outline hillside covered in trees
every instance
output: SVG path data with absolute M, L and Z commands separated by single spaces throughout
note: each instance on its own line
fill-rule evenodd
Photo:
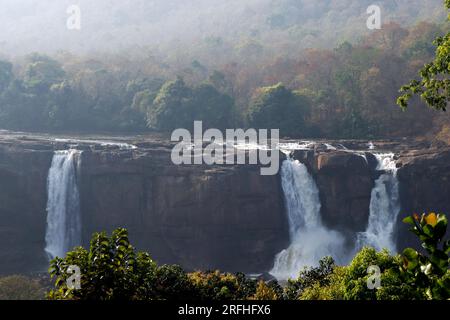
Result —
M 49 29 L 49 35 L 40 35 L 40 42 L 22 41 L 20 46 L 13 44 L 26 36 L 32 36 L 31 26 L 37 26 L 32 16 L 23 16 L 23 24 L 15 30 L 15 40 L 3 33 L 0 51 L 0 128 L 16 130 L 92 132 L 133 132 L 170 131 L 175 128 L 191 126 L 194 120 L 203 120 L 205 127 L 227 128 L 232 127 L 279 128 L 284 137 L 371 138 L 421 136 L 430 131 L 444 141 L 449 140 L 448 117 L 428 109 L 418 101 L 413 101 L 405 113 L 394 104 L 401 85 L 417 75 L 417 70 L 433 57 L 436 49 L 431 42 L 447 32 L 448 28 L 441 0 L 415 1 L 379 1 L 382 11 L 382 29 L 370 31 L 366 26 L 368 1 L 265 1 L 228 2 L 213 8 L 211 2 L 195 1 L 188 6 L 176 1 L 166 3 L 138 1 L 127 11 L 127 1 L 114 7 L 114 12 L 93 10 L 101 1 L 91 5 L 81 2 L 84 17 L 82 30 L 75 34 L 57 35 L 59 28 Z M 48 17 L 64 7 L 62 3 L 45 12 Z M 36 3 L 30 8 L 23 2 L 24 10 L 39 10 L 41 4 Z M 9 12 L 2 23 L 8 31 L 7 21 L 15 16 Z M 91 12 L 104 13 L 95 20 Z M 183 26 L 174 27 L 183 15 Z M 51 34 L 54 39 L 45 45 Z M 116 41 L 121 43 L 112 49 Z

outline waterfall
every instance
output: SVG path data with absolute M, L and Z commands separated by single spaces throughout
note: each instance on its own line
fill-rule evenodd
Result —
M 45 238 L 46 242 L 45 250 L 50 259 L 57 257 L 64 257 L 66 253 L 74 247 L 81 244 L 81 223 L 79 193 L 77 183 L 77 172 L 80 162 L 80 151 L 72 149 L 64 151 L 56 151 L 54 155 L 48 175 L 47 186 L 48 190 L 47 211 L 47 226 Z
M 394 154 L 390 153 L 388 154 L 374 154 L 378 161 L 377 170 L 385 171 L 376 181 L 371 195 L 369 221 L 366 231 L 358 234 L 356 246 L 358 250 L 364 246 L 371 246 L 378 250 L 385 248 L 395 254 L 397 250 L 394 237 L 395 226 L 400 209 L 399 190 L 399 183 L 397 177 L 397 170 L 394 158 Z
M 281 170 L 282 187 L 284 194 L 289 225 L 290 245 L 288 248 L 282 251 L 275 257 L 274 266 L 270 273 L 279 279 L 296 278 L 300 270 L 306 266 L 313 266 L 318 264 L 319 260 L 325 256 L 333 256 L 338 262 L 340 257 L 335 255 L 338 253 L 342 254 L 344 246 L 344 238 L 340 233 L 330 230 L 323 226 L 320 215 L 320 210 L 321 206 L 320 202 L 318 189 L 313 178 L 309 173 L 305 165 L 296 160 L 288 159 L 283 162 Z

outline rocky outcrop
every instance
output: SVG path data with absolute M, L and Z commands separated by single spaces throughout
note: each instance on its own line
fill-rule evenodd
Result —
M 126 150 L 110 145 L 79 143 L 76 147 L 82 151 L 79 179 L 83 233 L 83 244 L 87 245 L 93 232 L 104 231 L 110 232 L 117 227 L 124 227 L 129 230 L 131 239 L 138 249 L 150 252 L 153 258 L 161 263 L 177 263 L 190 270 L 199 268 L 249 272 L 266 271 L 272 267 L 273 256 L 288 245 L 288 231 L 279 176 L 260 176 L 259 166 L 244 165 L 240 166 L 175 166 L 170 159 L 171 145 L 163 141 L 155 140 L 146 142 L 140 141 L 138 150 Z M 19 136 L 0 139 L 0 274 L 45 271 L 48 267 L 47 257 L 44 253 L 46 220 L 47 176 L 54 150 L 69 148 L 74 142 L 55 141 L 47 138 L 32 138 Z
M 162 263 L 178 263 L 188 269 L 212 269 L 219 268 L 224 270 L 250 272 L 270 270 L 274 255 L 285 247 L 288 241 L 288 233 L 283 204 L 279 176 L 260 176 L 259 166 L 176 166 L 171 164 L 167 149 L 143 151 L 106 152 L 84 152 L 82 160 L 81 183 L 81 192 L 84 233 L 84 240 L 88 239 L 91 233 L 100 230 L 110 231 L 118 227 L 125 227 L 129 230 L 131 238 L 138 248 L 149 251 L 155 259 Z
M 414 213 L 420 214 L 426 212 L 444 213 L 450 216 L 450 148 L 446 147 L 445 148 L 420 150 L 404 152 L 400 154 L 397 164 L 400 167 L 398 173 L 400 184 L 400 193 L 402 209 L 399 220 L 403 218 Z M 398 221 L 398 241 L 401 248 L 412 245 L 419 246 L 419 244 L 415 237 L 408 230 L 408 226 Z
M 315 177 L 316 175 L 316 182 L 321 192 L 322 214 L 323 219 L 327 226 L 346 232 L 354 233 L 366 230 L 369 213 L 369 208 L 372 189 L 374 185 L 373 173 L 365 157 L 352 153 L 339 151 L 317 155 Z
M 171 144 L 164 138 L 144 137 L 132 141 L 138 149 L 126 149 L 114 144 L 79 142 L 34 135 L 0 135 L 0 274 L 45 271 L 49 264 L 44 253 L 46 220 L 47 176 L 54 150 L 66 149 L 75 144 L 78 149 L 83 150 L 79 175 L 83 234 L 83 244 L 87 245 L 92 233 L 99 231 L 110 232 L 119 226 L 129 229 L 131 239 L 138 249 L 148 251 L 159 263 L 177 263 L 189 270 L 219 268 L 226 271 L 263 272 L 271 269 L 274 256 L 288 246 L 289 236 L 280 176 L 261 176 L 259 166 L 241 165 L 206 166 L 202 165 L 180 166 L 173 165 L 170 159 Z M 376 171 L 377 160 L 368 152 L 353 152 L 345 149 L 367 146 L 367 142 L 350 141 L 332 144 L 338 148 L 331 148 L 325 143 L 318 143 L 309 150 L 296 150 L 292 156 L 307 165 L 319 188 L 322 220 L 328 228 L 344 232 L 351 241 L 356 233 L 367 229 L 371 191 L 380 172 Z M 402 210 L 399 219 L 413 212 L 435 211 L 450 213 L 450 149 L 433 149 L 425 148 L 420 151 L 401 151 L 412 147 L 402 147 L 402 142 L 375 142 L 378 148 L 392 148 L 399 156 L 398 162 Z M 414 243 L 406 228 L 399 221 L 398 240 L 400 248 Z
M 47 171 L 50 165 L 53 151 L 33 150 L 17 148 L 13 145 L 0 145 L 0 273 L 15 273 L 27 271 L 32 272 L 44 270 L 48 267 L 48 262 L 43 249 L 45 244 L 46 210 L 46 187 Z
M 338 230 L 350 235 L 365 230 L 367 226 L 371 193 L 374 183 L 376 160 L 373 160 L 371 155 L 363 153 L 359 154 L 351 152 L 339 150 L 322 150 L 315 148 L 315 150 L 297 151 L 293 154 L 294 158 L 306 164 L 308 168 L 313 175 L 319 190 L 322 207 L 321 208 L 321 215 L 326 226 L 332 229 Z

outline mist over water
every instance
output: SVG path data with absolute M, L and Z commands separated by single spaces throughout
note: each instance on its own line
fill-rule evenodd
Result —
M 80 151 L 74 149 L 66 151 L 56 151 L 53 157 L 52 163 L 48 175 L 48 191 L 47 214 L 47 226 L 45 238 L 46 244 L 45 251 L 50 259 L 57 257 L 64 257 L 66 253 L 74 247 L 81 244 L 81 225 L 79 192 L 77 182 L 77 169 L 80 163 Z
M 270 273 L 279 279 L 296 278 L 300 270 L 304 267 L 317 265 L 320 259 L 326 256 L 331 256 L 338 262 L 343 259 L 344 238 L 340 233 L 329 229 L 323 226 L 320 215 L 320 210 L 321 206 L 320 202 L 318 189 L 313 178 L 309 173 L 306 166 L 297 160 L 288 159 L 283 162 L 281 172 L 282 186 L 285 197 L 285 203 L 287 211 L 291 244 L 288 248 L 282 251 L 275 257 L 274 266 Z
M 397 178 L 397 170 L 394 158 L 394 154 L 375 154 L 378 161 L 377 170 L 382 170 L 386 171 L 376 181 L 371 196 L 369 221 L 367 229 L 365 232 L 358 234 L 357 243 L 357 249 L 367 246 L 371 246 L 378 250 L 387 249 L 392 253 L 397 253 L 394 235 L 398 215 L 400 211 L 399 186 L 399 182 Z
M 371 195 L 369 219 L 366 231 L 356 234 L 356 241 L 353 248 L 346 248 L 344 236 L 339 232 L 326 228 L 322 223 L 320 213 L 321 207 L 318 188 L 312 176 L 305 165 L 296 160 L 289 158 L 283 162 L 281 170 L 282 189 L 284 193 L 286 209 L 289 223 L 290 246 L 276 255 L 273 269 L 269 272 L 278 279 L 297 278 L 299 272 L 305 267 L 316 266 L 321 258 L 328 256 L 333 257 L 337 264 L 347 264 L 352 256 L 364 246 L 369 246 L 379 250 L 386 248 L 393 254 L 397 252 L 395 240 L 395 227 L 400 210 L 399 187 L 396 164 L 393 152 L 384 154 L 374 154 L 378 162 L 376 171 L 384 171 L 375 182 Z

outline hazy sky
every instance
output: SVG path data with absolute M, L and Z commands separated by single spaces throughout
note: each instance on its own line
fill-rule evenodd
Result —
M 304 26 L 320 33 L 322 28 L 334 29 L 332 23 L 339 25 L 352 22 L 359 29 L 354 32 L 365 32 L 364 28 L 366 16 L 365 7 L 376 2 L 382 6 L 386 16 L 390 16 L 391 11 L 395 11 L 399 19 L 409 19 L 397 14 L 403 12 L 402 7 L 410 14 L 426 16 L 435 13 L 438 8 L 442 8 L 442 0 L 385 0 L 381 1 L 359 0 L 152 0 L 0 0 L 0 54 L 22 54 L 34 51 L 51 52 L 57 50 L 80 52 L 88 52 L 92 50 L 108 50 L 125 49 L 131 46 L 139 46 L 163 48 L 177 48 L 210 37 L 219 37 L 238 42 L 245 38 L 254 37 L 273 29 L 268 23 L 280 19 L 285 34 L 293 34 Z M 66 11 L 70 5 L 78 5 L 81 11 L 81 30 L 69 30 L 66 25 L 69 15 Z M 350 21 L 338 21 L 343 18 Z M 335 38 L 336 34 L 329 37 Z

